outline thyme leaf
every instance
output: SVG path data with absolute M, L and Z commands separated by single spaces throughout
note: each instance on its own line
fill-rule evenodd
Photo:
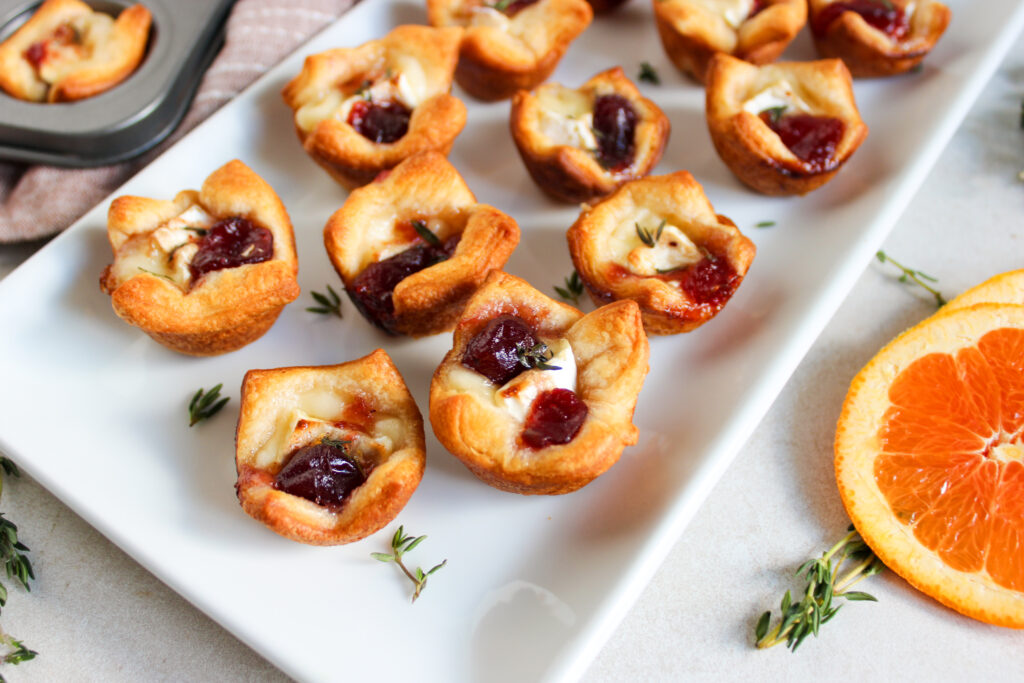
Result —
M 320 443 L 331 447 L 338 448 L 347 453 L 347 445 L 351 443 L 351 440 L 347 439 L 333 439 L 325 436 L 321 438 Z
M 554 354 L 545 343 L 539 342 L 528 349 L 523 346 L 517 344 L 516 351 L 518 361 L 522 366 L 528 369 L 535 368 L 542 370 L 558 370 L 562 368 L 550 364 Z
M 412 597 L 413 604 L 418 599 L 422 591 L 426 586 L 429 577 L 447 564 L 446 559 L 425 572 L 418 566 L 413 574 L 402 561 L 403 556 L 412 550 L 428 537 L 424 535 L 416 537 L 405 535 L 403 526 L 399 526 L 391 540 L 392 554 L 373 552 L 370 557 L 382 562 L 395 562 L 403 572 L 413 583 L 415 587 Z
M 638 77 L 638 80 L 650 83 L 657 85 L 661 83 L 660 78 L 657 72 L 651 64 L 643 60 L 640 65 L 640 69 Z
M 580 306 L 580 298 L 585 290 L 577 270 L 574 270 L 571 275 L 564 279 L 565 287 L 554 286 L 554 289 L 557 295 L 564 300 L 573 302 L 576 306 Z
M 767 113 L 771 124 L 777 124 L 787 109 L 787 105 L 782 105 L 773 107 L 763 110 L 758 114 L 761 116 Z
M 776 225 L 776 221 L 770 220 L 765 220 L 759 222 L 755 224 L 755 227 L 760 228 L 764 228 L 773 227 Z
M 200 237 L 204 237 L 209 233 L 208 229 L 196 227 L 186 227 L 183 229 L 194 232 Z
M 138 270 L 145 273 L 156 277 L 161 278 L 169 282 L 174 283 L 174 281 L 171 277 L 167 275 L 154 272 L 138 266 Z
M 431 246 L 440 246 L 441 242 L 440 238 L 428 228 L 426 223 L 422 220 L 417 219 L 411 221 L 413 227 L 421 238 Z
M 667 221 L 663 219 L 653 233 L 648 229 L 642 228 L 639 223 L 635 223 L 635 227 L 636 233 L 640 240 L 647 246 L 651 248 L 655 247 L 663 232 Z
M 515 0 L 499 0 L 496 2 L 489 6 L 495 10 L 500 12 L 504 12 Z
M 315 291 L 311 291 L 311 295 L 320 306 L 307 307 L 306 311 L 320 314 L 329 315 L 333 314 L 340 318 L 343 317 L 341 309 L 341 300 L 339 296 L 328 283 L 327 288 L 327 295 Z
M 220 398 L 221 382 L 207 391 L 201 388 L 197 391 L 191 400 L 189 406 L 190 427 L 205 419 L 208 419 L 221 410 L 231 397 L 226 397 Z
M 880 263 L 884 263 L 889 262 L 902 271 L 898 281 L 905 283 L 912 281 L 930 293 L 935 299 L 936 305 L 939 309 L 948 302 L 939 291 L 926 283 L 925 280 L 934 283 L 937 279 L 918 270 L 914 270 L 907 267 L 890 257 L 884 251 L 880 250 L 876 253 L 876 257 Z

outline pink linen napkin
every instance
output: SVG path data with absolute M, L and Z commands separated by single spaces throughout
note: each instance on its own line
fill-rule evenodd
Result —
M 128 179 L 132 175 L 307 39 L 350 8 L 357 0 L 238 0 L 228 19 L 225 45 L 203 78 L 195 98 L 182 122 L 173 134 L 156 148 L 137 159 L 115 165 L 86 169 L 67 169 L 45 166 L 32 166 L 0 161 L 0 243 L 10 243 L 41 238 L 61 231 Z

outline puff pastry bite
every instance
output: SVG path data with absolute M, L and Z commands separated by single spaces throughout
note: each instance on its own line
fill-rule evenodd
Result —
M 0 45 L 0 87 L 10 95 L 19 99 L 41 102 L 63 102 L 84 99 L 104 92 L 127 78 L 137 67 L 144 56 L 151 22 L 151 14 L 143 5 L 135 5 L 123 9 L 116 17 L 97 11 L 81 0 L 46 0 L 26 23 Z
M 592 207 L 586 207 L 567 233 L 570 253 L 575 267 L 592 298 L 599 305 L 618 300 L 631 300 L 638 303 L 647 333 L 672 334 L 690 331 L 714 317 L 727 303 L 741 283 L 755 255 L 755 247 L 726 216 L 717 215 L 702 188 L 689 172 L 681 171 L 669 175 L 649 177 L 626 184 L 606 199 Z
M 809 0 L 812 33 L 817 50 L 823 56 L 843 59 L 854 77 L 870 77 L 887 76 L 905 72 L 920 63 L 935 45 L 947 27 L 952 14 L 948 7 L 934 0 Z
M 307 57 L 302 70 L 281 92 L 285 101 L 293 110 L 295 127 L 307 153 L 344 187 L 353 188 L 369 182 L 380 172 L 419 152 L 436 151 L 446 155 L 466 123 L 465 105 L 450 93 L 462 29 L 407 25 L 397 27 L 384 37 L 353 48 L 338 48 Z
M 639 391 L 648 370 L 649 347 L 637 306 L 632 300 L 613 303 L 585 316 L 577 310 L 548 298 L 521 279 L 496 271 L 470 300 L 455 329 L 452 347 L 434 374 L 430 390 L 430 420 L 438 440 L 483 481 L 499 489 L 525 494 L 558 494 L 571 492 L 589 483 L 616 462 L 625 446 L 636 443 L 638 433 L 631 421 Z
M 172 201 L 130 196 L 116 197 L 108 211 L 108 238 L 115 257 L 100 279 L 101 289 L 110 295 L 115 313 L 127 322 L 138 327 L 155 340 L 173 350 L 196 356 L 215 355 L 235 350 L 261 337 L 274 323 L 284 306 L 296 298 L 300 291 L 296 281 L 297 264 L 292 227 L 284 207 L 271 187 L 243 163 L 234 159 L 207 176 L 200 191 L 182 190 Z
M 644 97 L 618 66 L 593 77 L 576 90 L 554 83 L 543 84 L 533 92 L 520 90 L 512 99 L 510 123 L 513 139 L 530 175 L 541 189 L 557 199 L 575 203 L 606 195 L 628 180 L 647 175 L 658 163 L 668 139 L 670 128 L 669 119 L 656 104 Z
M 676 67 L 701 82 L 705 82 L 707 67 L 712 56 L 717 53 L 727 53 L 754 64 L 763 64 L 775 61 L 807 21 L 807 10 L 805 0 L 653 0 L 656 25 L 665 51 Z
M 353 542 L 372 534 L 390 522 L 406 504 L 422 478 L 425 461 L 424 429 L 421 414 L 398 370 L 384 351 L 379 349 L 364 358 L 332 366 L 250 370 L 243 380 L 240 415 L 236 433 L 237 496 L 245 512 L 285 538 L 316 545 L 335 545 Z
M 466 28 L 462 39 L 455 77 L 460 86 L 474 97 L 489 101 L 509 98 L 519 90 L 531 89 L 544 81 L 553 71 L 572 41 L 582 33 L 592 20 L 593 12 L 586 0 L 499 0 L 493 3 L 480 0 L 427 0 L 428 22 L 434 26 L 462 26 Z
M 759 192 L 770 195 L 805 194 L 828 182 L 855 151 L 867 135 L 868 129 L 860 117 L 854 98 L 850 73 L 840 59 L 785 63 L 757 67 L 725 55 L 717 55 L 710 65 L 706 94 L 706 114 L 711 137 L 720 157 L 739 179 Z
M 369 321 L 388 333 L 424 336 L 451 329 L 470 295 L 479 288 L 490 271 L 501 268 L 519 241 L 519 227 L 512 218 L 490 205 L 479 204 L 456 169 L 439 153 L 425 153 L 410 158 L 377 181 L 352 192 L 343 206 L 330 217 L 324 231 L 325 249 L 353 304 Z

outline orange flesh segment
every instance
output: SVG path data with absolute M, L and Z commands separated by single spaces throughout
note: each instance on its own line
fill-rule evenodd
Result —
M 986 571 L 995 583 L 1012 590 L 1024 590 L 1024 464 L 1019 460 L 993 457 L 993 448 L 1007 444 L 1021 445 L 1021 428 L 1024 423 L 1024 330 L 1004 328 L 985 333 L 976 346 L 962 349 L 955 354 L 935 353 L 919 358 L 898 375 L 889 389 L 890 404 L 878 433 L 881 451 L 874 464 L 875 480 L 898 520 L 911 527 L 918 541 L 935 552 L 951 568 L 966 572 Z

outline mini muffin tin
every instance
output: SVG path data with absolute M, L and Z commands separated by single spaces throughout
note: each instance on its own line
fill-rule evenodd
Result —
M 140 0 L 152 13 L 153 20 L 147 52 L 139 68 L 124 81 L 100 95 L 70 103 L 38 103 L 19 100 L 0 91 L 0 159 L 78 167 L 95 166 L 117 162 L 141 154 L 162 140 L 177 126 L 191 102 L 205 69 L 223 43 L 223 24 L 234 0 Z M 0 41 L 4 40 L 26 21 L 41 3 L 37 0 L 0 0 Z M 101 2 L 87 1 L 93 8 L 116 16 L 122 9 L 134 3 L 127 0 Z

